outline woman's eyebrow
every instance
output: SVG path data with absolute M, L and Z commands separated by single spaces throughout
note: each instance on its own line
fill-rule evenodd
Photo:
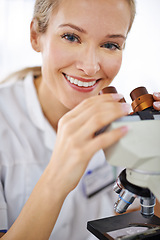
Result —
M 86 35 L 87 31 L 82 28 L 70 23 L 65 23 L 67 24 L 63 24 L 59 25 L 59 28 L 64 27 L 69 27 L 78 31 L 82 33 L 85 33 Z M 104 37 L 109 38 L 121 38 L 125 40 L 126 40 L 126 36 L 125 36 L 121 34 L 109 34 Z
M 86 33 L 84 34 L 88 33 L 83 29 L 73 24 L 69 23 L 65 24 L 63 24 L 59 25 L 60 29 L 62 27 L 69 27 L 78 31 L 82 33 Z
M 121 38 L 125 40 L 126 40 L 127 37 L 121 34 L 109 34 L 104 37 L 109 38 Z

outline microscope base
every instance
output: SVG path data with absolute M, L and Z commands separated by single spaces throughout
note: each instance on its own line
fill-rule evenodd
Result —
M 147 218 L 142 216 L 142 214 L 138 211 L 134 212 L 111 217 L 90 221 L 87 224 L 87 229 L 100 240 L 124 240 L 143 239 L 147 240 L 149 239 L 156 240 L 160 239 L 160 218 L 154 215 L 154 216 Z

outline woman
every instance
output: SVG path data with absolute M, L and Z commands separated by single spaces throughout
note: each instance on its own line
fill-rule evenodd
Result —
M 25 78 L 0 88 L 1 101 L 0 99 L 1 124 L 0 131 L 2 142 L 0 150 L 1 154 L 1 167 L 0 176 L 1 180 L 0 191 L 0 228 L 4 239 L 49 239 L 87 239 L 92 238 L 86 228 L 86 221 L 99 217 L 113 214 L 113 200 L 111 196 L 111 191 L 103 191 L 91 198 L 87 197 L 88 183 L 87 177 L 91 172 L 105 167 L 109 173 L 110 169 L 105 160 L 101 149 L 106 148 L 113 144 L 126 134 L 128 130 L 126 126 L 110 132 L 106 132 L 96 137 L 95 132 L 116 119 L 129 113 L 130 109 L 128 104 L 118 102 L 123 96 L 119 94 L 98 94 L 110 84 L 120 69 L 124 45 L 135 15 L 135 5 L 133 0 L 54 0 L 36 0 L 34 15 L 31 25 L 31 43 L 34 50 L 41 53 L 43 62 L 41 70 L 24 72 Z M 160 99 L 158 94 L 156 105 Z

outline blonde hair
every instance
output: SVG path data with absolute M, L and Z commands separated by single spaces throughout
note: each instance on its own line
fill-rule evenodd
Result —
M 60 0 L 36 0 L 35 3 L 34 8 L 33 19 L 36 19 L 37 23 L 37 31 L 40 33 L 45 33 L 48 27 L 49 21 L 51 15 L 57 8 L 60 2 Z
M 35 2 L 33 15 L 33 19 L 37 20 L 36 21 L 37 32 L 44 34 L 47 30 L 50 18 L 53 13 L 58 7 L 62 0 L 36 0 Z M 30 68 L 26 68 L 16 72 L 10 75 L 5 79 L 1 82 L 7 81 L 12 78 L 22 79 L 28 74 L 26 73 L 32 72 L 34 76 L 37 75 L 37 76 L 41 75 L 41 67 L 32 67 Z M 129 27 L 128 32 L 129 32 L 131 28 L 135 17 L 136 11 L 136 0 L 126 0 L 130 7 L 131 13 L 131 18 Z M 67 0 L 63 0 L 65 1 Z M 120 0 L 116 0 L 118 1 Z
M 57 8 L 62 0 L 36 0 L 34 7 L 34 11 L 33 18 L 37 20 L 37 31 L 40 33 L 45 33 L 48 27 L 49 21 L 51 15 Z M 131 28 L 135 17 L 136 11 L 136 0 L 126 0 L 130 7 L 131 13 L 131 18 L 129 27 L 128 32 L 129 32 Z
M 129 27 L 128 32 L 130 31 L 135 18 L 136 12 L 136 0 L 127 0 L 128 3 L 130 7 L 131 14 L 131 18 Z

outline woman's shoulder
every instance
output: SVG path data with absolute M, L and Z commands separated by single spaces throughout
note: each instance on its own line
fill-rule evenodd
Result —
M 7 81 L 6 81 L 0 84 L 0 118 L 1 126 L 6 124 L 8 122 L 17 120 L 22 117 L 22 115 L 26 114 L 26 105 L 25 88 L 26 83 L 24 82 L 28 81 L 33 82 L 33 74 L 30 73 L 25 76 L 25 78 L 17 79 L 14 77 L 9 79 L 11 80 Z
M 9 75 L 4 79 L 0 82 L 0 93 L 3 94 L 5 94 L 7 97 L 6 92 L 14 92 L 14 90 L 17 90 L 21 88 L 24 88 L 24 84 L 25 80 L 29 78 L 29 76 L 33 79 L 38 76 L 41 75 L 41 67 L 28 67 L 12 73 Z M 1 95 L 0 96 L 0 101 L 1 99 Z
M 17 101 L 24 96 L 23 91 L 24 93 L 24 86 L 23 88 L 24 82 L 25 81 L 20 80 L 16 81 L 12 80 L 11 81 L 0 84 L 0 112 L 3 111 L 7 111 L 7 109 L 12 107 L 13 105 L 18 103 Z
M 18 80 L 11 79 L 11 81 L 0 84 L 0 142 L 1 140 L 0 149 L 0 160 L 4 159 L 6 165 L 6 158 L 13 160 L 10 162 L 17 162 L 21 157 L 17 158 L 27 152 L 32 153 L 32 145 L 35 137 L 39 136 L 39 129 L 36 128 L 32 121 L 27 102 L 28 98 L 32 107 L 34 100 L 36 92 L 34 88 L 34 77 L 33 73 L 28 73 L 25 77 Z M 2 153 L 6 155 L 2 159 Z

